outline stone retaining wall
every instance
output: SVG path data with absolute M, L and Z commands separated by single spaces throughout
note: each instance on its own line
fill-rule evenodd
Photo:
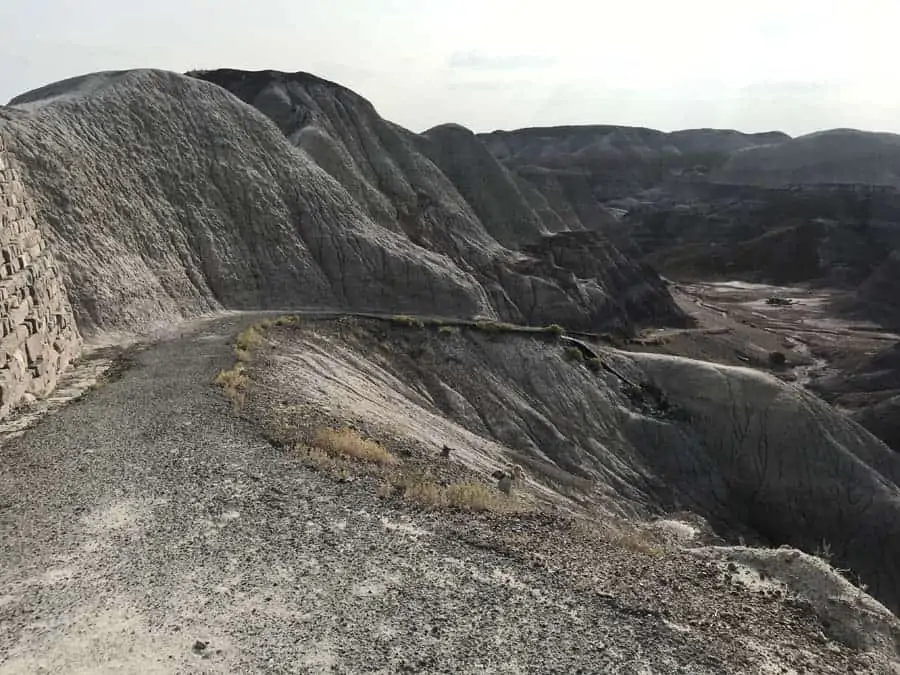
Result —
M 0 418 L 5 417 L 17 404 L 48 395 L 55 388 L 58 376 L 80 354 L 82 342 L 57 267 L 34 220 L 35 207 L 13 165 L 2 136 L 0 134 Z

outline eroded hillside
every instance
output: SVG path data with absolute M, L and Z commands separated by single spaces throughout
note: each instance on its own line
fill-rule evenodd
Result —
M 470 275 L 440 255 L 413 245 L 407 237 L 375 224 L 338 182 L 292 146 L 266 118 L 218 87 L 170 73 L 137 71 L 94 75 L 60 83 L 20 97 L 1 113 L 11 148 L 17 155 L 66 280 L 81 330 L 133 329 L 221 308 L 272 308 L 305 305 L 406 308 L 409 312 L 439 306 L 464 315 L 493 312 L 483 287 Z
M 445 444 L 459 449 L 459 461 L 480 473 L 509 461 L 519 462 L 546 488 L 591 504 L 601 512 L 639 520 L 684 510 L 703 515 L 722 535 L 747 537 L 769 545 L 789 544 L 813 552 L 827 544 L 837 566 L 851 568 L 887 606 L 897 608 L 896 528 L 900 514 L 900 459 L 879 440 L 811 394 L 752 369 L 722 366 L 665 355 L 629 353 L 546 334 L 537 335 L 450 326 L 414 326 L 349 320 L 335 324 L 311 323 L 274 330 L 274 349 L 263 351 L 262 409 L 277 417 L 283 400 L 296 418 L 328 423 L 328 416 L 385 430 L 407 429 L 423 451 L 435 453 Z
M 675 550 L 717 561 L 759 591 L 772 578 L 787 592 L 781 612 L 799 600 L 821 622 L 826 635 L 883 656 L 897 653 L 900 626 L 889 612 L 821 563 L 811 564 L 796 552 L 707 546 L 723 537 L 768 546 L 791 545 L 823 556 L 889 607 L 896 607 L 895 525 L 900 507 L 900 460 L 877 439 L 812 395 L 756 371 L 658 355 L 626 353 L 596 343 L 500 325 L 416 321 L 408 318 L 318 320 L 301 317 L 266 321 L 238 337 L 240 363 L 222 382 L 234 397 L 239 415 L 254 422 L 288 458 L 345 482 L 360 482 L 387 500 L 406 499 L 413 509 L 432 510 L 459 486 L 475 485 L 476 508 L 501 511 L 514 523 L 521 509 L 597 524 L 605 534 L 591 544 L 607 560 L 588 562 L 573 541 L 569 550 L 555 549 L 550 560 L 568 574 L 609 578 L 608 563 L 632 569 L 620 556 L 673 555 Z M 489 495 L 493 472 L 513 463 L 523 466 L 527 476 L 510 498 Z M 374 439 L 380 449 L 374 455 L 361 440 L 347 448 L 321 438 L 322 431 L 343 428 L 354 438 Z M 559 525 L 517 540 L 514 550 L 547 556 L 541 544 Z M 669 563 L 660 559 L 644 567 L 640 598 Z M 692 584 L 694 564 L 683 559 L 685 586 L 676 583 L 676 595 Z M 748 626 L 754 626 L 755 603 L 741 596 Z M 689 603 L 666 596 L 665 606 L 689 612 Z M 680 614 L 668 620 L 695 626 L 694 620 Z M 470 508 L 450 495 L 448 506 Z
M 855 315 L 897 323 L 889 292 L 899 281 L 893 260 L 900 249 L 900 200 L 897 193 L 900 162 L 900 136 L 841 129 L 792 138 L 780 133 L 744 134 L 735 131 L 704 129 L 665 133 L 649 129 L 605 126 L 521 129 L 480 135 L 489 150 L 522 181 L 531 184 L 550 200 L 562 191 L 581 213 L 603 210 L 616 216 L 614 223 L 606 222 L 603 230 L 633 257 L 642 258 L 670 277 L 695 280 L 738 279 L 778 284 L 809 281 L 859 289 L 856 305 L 845 309 Z
M 224 579 L 241 561 L 203 558 L 222 531 L 225 551 L 251 540 L 278 559 L 280 579 L 248 548 L 262 603 L 277 599 L 271 625 L 284 627 L 283 607 L 304 606 L 322 641 L 301 651 L 317 665 L 338 663 L 333 631 L 314 614 L 351 621 L 346 594 L 375 622 L 385 618 L 368 594 L 468 609 L 482 579 L 502 577 L 502 589 L 478 607 L 494 645 L 517 642 L 518 669 L 622 663 L 669 672 L 745 672 L 757 666 L 825 672 L 897 668 L 899 594 L 900 458 L 861 426 L 810 393 L 756 370 L 659 354 L 622 352 L 608 346 L 641 326 L 677 327 L 654 338 L 682 337 L 691 321 L 645 258 L 709 275 L 789 273 L 788 280 L 841 278 L 882 310 L 891 305 L 894 198 L 874 202 L 816 187 L 808 203 L 778 188 L 715 185 L 709 178 L 739 153 L 769 153 L 792 142 L 778 134 L 598 128 L 478 136 L 454 124 L 415 134 L 381 118 L 369 102 L 343 87 L 303 73 L 208 71 L 188 76 L 145 70 L 87 75 L 24 94 L 0 110 L 0 122 L 60 268 L 80 329 L 91 339 L 163 326 L 166 339 L 130 355 L 118 380 L 83 399 L 92 426 L 67 429 L 79 408 L 68 408 L 25 439 L 4 490 L 26 496 L 11 517 L 9 582 L 12 632 L 2 637 L 29 659 L 44 649 L 25 608 L 42 578 L 19 558 L 29 545 L 42 561 L 64 555 L 70 540 L 24 540 L 22 526 L 34 512 L 70 527 L 71 540 L 120 527 L 149 535 L 127 540 L 135 572 L 153 593 L 117 600 L 116 613 L 138 608 L 144 621 L 199 622 L 186 608 L 193 583 L 176 576 L 200 559 Z M 218 586 L 214 630 L 246 640 L 243 648 L 222 650 L 221 668 L 257 663 L 262 646 L 242 629 L 251 606 L 234 607 L 249 582 L 230 577 Z M 408 561 L 405 540 L 384 545 L 372 514 L 415 511 L 424 497 L 432 548 Z M 97 597 L 94 580 L 117 579 L 115 531 L 101 547 L 70 554 L 91 573 L 69 589 L 74 603 Z M 241 333 L 234 367 L 229 330 L 250 316 L 219 317 L 200 329 L 181 320 L 222 309 L 298 311 L 300 318 Z M 469 627 L 463 610 L 445 621 L 456 643 L 427 638 L 428 661 L 398 647 L 390 662 L 408 669 L 454 658 Z M 375 474 L 357 474 L 316 447 L 321 433 L 347 434 Z M 382 623 L 373 642 L 357 624 L 346 657 L 367 663 L 399 630 Z M 306 508 L 330 524 L 321 526 L 305 573 L 291 568 L 310 533 L 297 529 Z M 319 576 L 318 557 L 334 561 L 335 574 L 302 599 L 281 581 Z M 535 651 L 533 620 L 551 611 L 558 657 Z M 494 550 L 470 570 L 448 572 L 444 549 L 460 560 L 487 541 Z M 92 523 L 68 517 L 73 504 L 101 499 L 113 510 Z M 621 624 L 616 645 L 586 643 L 584 626 Z M 198 517 L 206 542 L 194 556 L 196 527 L 177 518 L 214 492 Z M 508 491 L 492 472 L 514 461 L 529 475 Z M 361 577 L 360 550 L 376 551 L 385 578 Z M 611 539 L 569 536 L 585 524 L 621 527 Z M 331 533 L 346 530 L 350 512 L 341 495 L 358 500 L 348 546 L 335 546 Z M 58 487 L 60 452 L 70 473 L 108 476 Z M 231 417 L 211 383 L 215 372 L 245 423 Z M 503 517 L 466 523 L 468 500 Z M 172 390 L 190 404 L 182 414 L 168 411 L 160 393 Z M 169 568 L 168 532 L 179 533 L 178 568 Z M 753 347 L 752 358 L 770 359 L 774 333 Z M 738 339 L 715 344 L 747 364 L 752 357 L 731 352 Z M 101 610 L 92 606 L 68 622 L 78 626 Z M 122 484 L 133 494 L 129 503 L 107 491 Z M 405 631 L 421 622 L 409 610 L 399 621 Z M 742 541 L 779 550 L 709 545 Z M 153 637 L 168 649 L 181 649 L 169 635 Z M 28 492 L 33 473 L 49 489 Z M 480 656 L 462 651 L 458 661 L 471 666 Z M 175 586 L 183 605 L 165 605 Z M 844 577 L 810 553 L 829 559 Z M 521 600 L 521 615 L 505 611 Z
M 464 128 L 446 124 L 418 136 L 381 118 L 369 101 L 338 85 L 304 73 L 217 71 L 196 72 L 195 76 L 219 84 L 270 117 L 290 141 L 303 150 L 350 191 L 374 221 L 403 234 L 418 245 L 445 255 L 480 280 L 501 319 L 524 323 L 557 323 L 583 330 L 621 329 L 628 332 L 634 324 L 684 321 L 657 275 L 621 252 L 592 219 L 570 219 L 571 203 L 550 201 L 532 186 L 521 182 L 488 152 L 481 140 Z M 605 260 L 589 269 L 582 263 L 586 246 Z M 554 236 L 563 230 L 580 231 L 578 240 Z

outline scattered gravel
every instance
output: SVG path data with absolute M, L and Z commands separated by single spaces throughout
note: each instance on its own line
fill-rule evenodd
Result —
M 516 520 L 445 513 L 415 513 L 376 497 L 372 478 L 339 483 L 318 475 L 262 440 L 253 427 L 236 417 L 212 381 L 218 370 L 232 365 L 231 340 L 252 316 L 231 316 L 201 323 L 197 329 L 133 351 L 133 367 L 48 416 L 0 448 L 0 673 L 201 672 L 419 672 L 578 673 L 868 672 L 851 651 L 827 642 L 805 611 L 728 583 L 713 564 L 679 553 L 654 556 L 627 551 L 566 530 L 565 522 L 538 515 Z

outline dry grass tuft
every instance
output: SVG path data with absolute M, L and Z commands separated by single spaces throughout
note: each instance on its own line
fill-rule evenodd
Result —
M 338 456 L 334 456 L 323 450 L 315 447 L 304 446 L 299 444 L 294 446 L 295 453 L 305 466 L 321 471 L 338 480 L 348 478 L 351 474 L 351 468 L 346 460 Z
M 504 322 L 484 320 L 480 320 L 475 322 L 473 327 L 480 331 L 489 333 L 510 332 L 517 332 L 522 331 L 522 327 L 516 326 L 516 325 Z
M 245 329 L 237 336 L 235 344 L 235 353 L 238 360 L 242 362 L 248 362 L 252 357 L 252 352 L 263 343 L 264 337 L 262 331 L 267 327 L 261 323 L 260 325 L 253 325 Z
M 417 318 L 406 315 L 395 315 L 390 318 L 392 322 L 398 325 L 420 329 L 424 328 L 424 322 Z
M 377 442 L 363 438 L 353 429 L 322 429 L 316 432 L 312 443 L 313 447 L 325 452 L 333 456 L 342 456 L 382 466 L 392 466 L 398 463 L 397 458 Z
M 258 328 L 265 330 L 273 326 L 280 327 L 295 324 L 299 319 L 299 317 L 295 315 L 285 315 L 272 319 L 268 319 L 263 321 L 258 324 Z
M 622 548 L 633 552 L 655 557 L 659 557 L 664 555 L 664 550 L 654 539 L 648 532 L 637 530 L 622 534 L 615 539 L 614 543 Z
M 249 379 L 245 372 L 243 363 L 239 362 L 230 369 L 220 371 L 215 379 L 215 383 L 222 386 L 228 398 L 232 400 L 237 408 L 243 404 L 246 394 L 246 390 L 249 383 Z
M 443 485 L 435 481 L 429 473 L 410 472 L 394 475 L 378 490 L 381 496 L 398 496 L 406 500 L 427 508 L 449 508 L 470 511 L 485 511 L 497 513 L 516 513 L 528 509 L 514 498 L 508 497 L 483 484 L 475 483 L 454 483 Z

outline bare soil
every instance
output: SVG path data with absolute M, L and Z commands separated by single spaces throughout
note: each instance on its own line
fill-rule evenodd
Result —
M 724 364 L 749 366 L 766 370 L 786 381 L 807 385 L 817 379 L 840 371 L 900 340 L 900 335 L 882 329 L 878 324 L 843 319 L 835 307 L 849 299 L 846 291 L 802 285 L 784 286 L 729 281 L 725 282 L 672 282 L 670 289 L 679 306 L 697 321 L 697 327 L 688 329 L 653 329 L 645 331 L 638 340 L 629 345 L 628 349 L 680 355 Z M 785 354 L 785 364 L 780 367 L 773 366 L 769 357 L 774 351 Z M 769 298 L 776 298 L 788 304 L 769 304 Z

